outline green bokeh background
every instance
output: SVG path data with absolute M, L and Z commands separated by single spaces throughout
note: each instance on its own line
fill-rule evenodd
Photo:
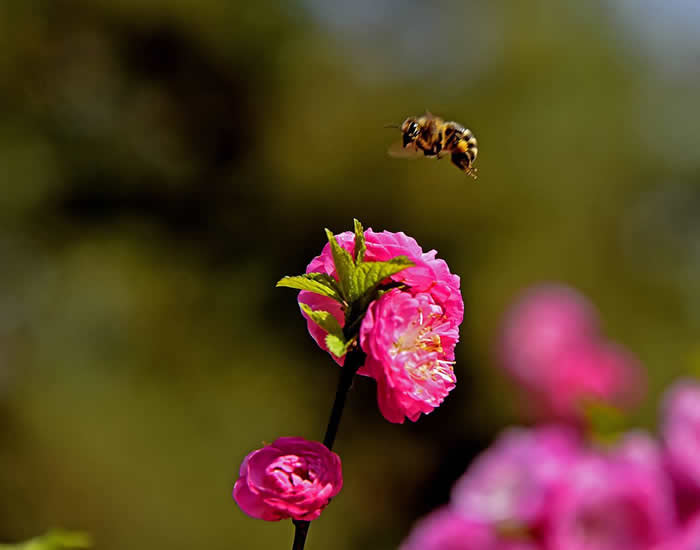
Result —
M 323 229 L 350 230 L 353 216 L 376 230 L 404 231 L 443 257 L 460 276 L 467 310 L 457 357 L 458 386 L 441 408 L 415 424 L 391 425 L 378 414 L 371 380 L 356 381 L 335 448 L 343 458 L 346 487 L 311 530 L 307 549 L 394 549 L 416 518 L 447 499 L 450 484 L 506 424 L 528 422 L 522 397 L 497 367 L 495 347 L 502 314 L 522 290 L 534 283 L 559 280 L 584 292 L 601 311 L 605 332 L 637 355 L 649 374 L 649 395 L 632 420 L 653 429 L 659 394 L 671 379 L 700 367 L 700 70 L 699 8 L 695 0 L 643 1 L 377 1 L 301 0 L 288 2 L 192 0 L 3 0 L 0 11 L 0 542 L 26 539 L 54 526 L 90 531 L 101 549 L 277 549 L 291 546 L 292 524 L 252 521 L 239 511 L 229 495 L 244 454 L 284 434 L 321 440 L 339 369 L 309 338 L 291 290 L 273 288 L 282 275 L 299 273 L 325 243 Z M 444 161 L 395 161 L 384 154 L 398 134 L 382 127 L 427 109 L 471 127 L 479 139 L 479 180 L 474 183 Z

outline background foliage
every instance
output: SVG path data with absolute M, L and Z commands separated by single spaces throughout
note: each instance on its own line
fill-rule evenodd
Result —
M 375 230 L 404 231 L 440 254 L 461 277 L 467 310 L 457 362 L 458 386 L 442 408 L 414 425 L 392 426 L 380 416 L 370 380 L 357 380 L 336 446 L 344 461 L 346 488 L 310 533 L 309 548 L 394 548 L 415 518 L 446 499 L 451 482 L 504 425 L 528 420 L 517 392 L 496 367 L 495 344 L 503 312 L 521 290 L 533 283 L 557 280 L 576 286 L 601 308 L 606 332 L 636 353 L 648 370 L 651 394 L 635 420 L 650 427 L 662 386 L 682 372 L 700 368 L 700 153 L 699 7 L 694 0 L 546 1 L 367 1 L 218 2 L 214 0 L 7 0 L 0 7 L 0 341 L 0 541 L 23 540 L 58 525 L 90 531 L 99 548 L 266 549 L 290 546 L 292 525 L 249 521 L 235 506 L 229 494 L 245 453 L 284 434 L 321 439 L 339 369 L 310 340 L 291 292 L 273 287 L 281 275 L 301 273 L 326 240 L 322 229 L 351 230 L 353 216 Z M 399 135 L 382 127 L 427 109 L 470 126 L 480 140 L 479 179 L 475 184 L 446 163 L 390 161 L 384 151 Z

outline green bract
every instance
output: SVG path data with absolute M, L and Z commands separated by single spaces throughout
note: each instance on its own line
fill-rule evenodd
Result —
M 356 340 L 359 325 L 370 303 L 380 295 L 384 289 L 383 284 L 388 278 L 406 268 L 414 266 L 413 262 L 405 256 L 398 256 L 388 261 L 365 261 L 366 245 L 363 228 L 360 222 L 354 219 L 355 243 L 354 256 L 339 245 L 333 233 L 329 229 L 325 230 L 330 244 L 333 261 L 338 280 L 326 273 L 309 273 L 297 276 L 285 276 L 275 286 L 309 291 L 334 299 L 342 305 L 345 317 L 345 324 L 342 329 L 331 312 L 312 309 L 304 304 L 299 305 L 309 318 L 327 332 L 326 345 L 335 356 L 342 357 Z

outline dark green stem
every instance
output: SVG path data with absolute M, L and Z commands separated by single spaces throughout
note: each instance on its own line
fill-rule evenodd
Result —
M 354 376 L 359 368 L 364 364 L 365 358 L 364 352 L 357 345 L 345 357 L 344 365 L 341 370 L 335 398 L 329 419 L 323 443 L 331 451 L 338 431 L 348 392 L 352 385 Z M 295 531 L 294 541 L 292 550 L 303 550 L 310 524 L 310 521 L 293 520 Z

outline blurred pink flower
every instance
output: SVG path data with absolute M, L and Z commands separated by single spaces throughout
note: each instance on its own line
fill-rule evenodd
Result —
M 662 449 L 658 441 L 645 431 L 639 430 L 633 430 L 625 433 L 609 453 L 623 464 L 630 464 L 634 467 L 645 468 L 650 476 L 655 476 L 664 494 L 670 494 L 671 490 L 670 479 L 668 475 Z
M 435 249 L 424 253 L 415 240 L 402 232 L 394 233 L 386 231 L 376 233 L 369 227 L 365 232 L 366 248 L 365 261 L 386 261 L 401 255 L 407 256 L 416 265 L 392 276 L 391 280 L 404 283 L 411 294 L 427 292 L 442 309 L 446 316 L 458 326 L 463 320 L 464 306 L 460 291 L 460 280 L 458 276 L 451 273 L 445 261 L 437 258 Z M 299 302 L 308 304 L 314 309 L 329 311 L 336 317 L 342 326 L 344 321 L 340 305 L 332 299 L 301 290 L 299 294 Z M 314 258 L 307 267 L 306 273 L 317 272 L 329 274 L 337 278 L 330 248 L 330 244 L 326 243 L 320 255 Z M 321 348 L 328 351 L 325 342 L 326 332 L 307 318 L 308 331 Z M 338 243 L 352 254 L 354 250 L 354 232 L 344 232 L 336 235 Z M 342 365 L 345 358 L 331 356 Z M 358 373 L 368 375 L 367 368 L 362 368 Z
M 673 499 L 667 486 L 658 475 L 651 475 L 650 463 L 636 455 L 617 452 L 607 455 L 591 455 L 579 461 L 566 475 L 565 482 L 558 487 L 549 510 L 545 532 L 547 550 L 646 550 L 669 538 L 675 527 L 675 512 Z
M 682 380 L 677 382 L 667 390 L 663 403 L 662 418 L 662 434 L 669 467 L 685 499 L 695 502 L 694 510 L 700 510 L 700 381 L 690 380 Z
M 554 418 L 580 420 L 583 404 L 587 401 L 604 401 L 626 407 L 641 396 L 644 380 L 636 360 L 622 348 L 605 340 L 599 333 L 598 316 L 592 306 L 578 293 L 567 287 L 556 285 L 544 285 L 531 290 L 511 309 L 506 318 L 501 349 L 502 363 L 530 393 L 539 412 Z
M 562 285 L 547 284 L 531 288 L 511 309 L 506 317 L 502 339 L 501 353 L 504 366 L 522 383 L 533 389 L 539 389 L 548 385 L 557 358 L 564 350 L 584 345 L 597 338 L 599 321 L 597 313 L 588 301 L 581 295 L 572 289 Z
M 685 526 L 681 529 L 679 533 L 669 540 L 659 545 L 654 547 L 654 550 L 700 550 L 700 513 L 698 513 L 687 522 Z
M 458 339 L 458 321 L 449 317 L 429 292 L 414 294 L 393 289 L 371 304 L 361 327 L 360 338 L 361 345 L 367 356 L 365 366 L 376 381 L 379 408 L 386 419 L 396 423 L 403 423 L 405 416 L 414 421 L 423 413 L 427 414 L 440 405 L 450 391 L 455 387 L 456 379 L 453 368 L 454 348 Z
M 479 456 L 455 485 L 452 492 L 451 505 L 456 512 L 469 520 L 487 523 L 504 523 L 527 527 L 533 527 L 542 520 L 553 491 L 580 455 L 580 441 L 573 431 L 561 427 L 550 426 L 530 430 L 510 428 L 487 450 Z
M 577 418 L 582 412 L 581 406 L 587 401 L 603 401 L 625 407 L 635 402 L 642 394 L 644 383 L 641 370 L 633 357 L 620 347 L 604 342 L 589 341 L 588 343 L 563 350 L 553 362 L 554 367 L 547 385 L 540 389 L 541 405 L 551 415 L 561 418 Z
M 240 468 L 240 477 L 234 484 L 233 496 L 240 508 L 251 517 L 271 521 L 291 518 L 301 520 L 312 520 L 318 517 L 333 496 L 338 494 L 343 484 L 340 458 L 320 443 L 297 437 L 281 437 L 271 444 L 255 451 L 246 456 Z
M 418 521 L 408 537 L 400 546 L 399 550 L 537 550 L 536 546 L 526 541 L 506 539 L 498 535 L 488 525 L 471 522 L 456 514 L 447 508 L 441 508 Z

